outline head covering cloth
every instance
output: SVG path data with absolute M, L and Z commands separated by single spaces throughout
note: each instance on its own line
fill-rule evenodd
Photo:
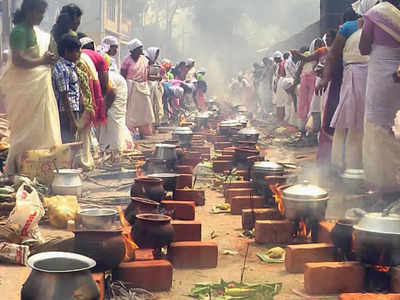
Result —
M 149 47 L 144 53 L 147 58 L 152 62 L 154 63 L 155 62 L 157 58 L 157 54 L 159 54 L 160 48 L 154 47 Z
M 358 15 L 362 16 L 365 15 L 368 11 L 369 10 L 378 3 L 382 1 L 380 0 L 359 0 L 352 4 L 353 11 L 354 10 Z
M 138 48 L 143 46 L 142 40 L 141 42 L 139 39 L 135 39 L 131 40 L 128 44 L 128 47 L 129 51 L 133 51 Z

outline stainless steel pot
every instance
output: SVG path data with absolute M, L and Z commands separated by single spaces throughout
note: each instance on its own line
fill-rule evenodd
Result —
M 179 143 L 180 146 L 186 147 L 190 146 L 192 142 L 193 132 L 189 127 L 177 127 L 173 134 L 173 138 L 177 139 Z
M 239 121 L 235 120 L 228 120 L 226 121 L 222 121 L 219 125 L 219 131 L 220 135 L 229 136 L 231 136 L 235 134 L 239 131 L 241 127 L 241 123 Z
M 329 197 L 327 191 L 315 185 L 311 185 L 308 181 L 305 181 L 301 184 L 297 184 L 283 189 L 282 198 L 285 210 L 285 216 L 290 220 L 295 221 L 299 219 L 305 219 L 307 218 L 315 220 L 321 220 L 325 218 L 325 214 Z
M 162 159 L 168 161 L 172 161 L 172 160 L 176 161 L 177 157 L 176 148 L 177 147 L 176 145 L 168 144 L 156 144 L 155 149 L 155 158 Z
M 391 213 L 390 214 L 390 209 L 382 213 L 369 213 L 364 216 L 357 225 L 353 226 L 355 234 L 355 248 L 357 259 L 363 263 L 374 265 L 389 266 L 395 266 L 400 265 L 400 215 Z
M 260 133 L 255 129 L 253 128 L 243 128 L 237 133 L 239 141 L 247 141 L 256 142 L 257 144 L 259 137 Z
M 342 181 L 345 187 L 348 191 L 357 192 L 358 192 L 362 191 L 365 187 L 365 175 L 364 170 L 360 169 L 348 169 L 344 171 L 344 172 L 341 176 Z
M 82 182 L 81 175 L 82 171 L 78 169 L 62 169 L 56 170 L 54 172 L 55 175 L 52 184 L 52 193 L 56 195 L 73 195 L 80 196 L 82 193 Z
M 260 162 L 255 162 L 251 168 L 251 178 L 254 184 L 255 188 L 259 194 L 264 194 L 266 186 L 265 176 L 283 176 L 285 172 L 284 167 L 281 165 L 274 162 L 266 161 L 262 161 Z
M 85 256 L 73 253 L 63 252 L 44 252 L 31 256 L 28 260 L 28 265 L 32 270 L 21 291 L 21 300 L 67 300 L 76 299 L 78 294 L 80 300 L 95 300 L 99 299 L 100 295 L 99 291 L 90 271 L 96 264 L 94 260 Z
M 203 128 L 208 129 L 208 123 L 211 113 L 207 112 L 203 112 L 195 116 L 196 128 L 199 129 Z
M 117 210 L 112 209 L 100 208 L 91 208 L 89 209 L 85 209 L 81 210 L 78 214 L 78 221 L 77 223 L 82 225 L 84 229 L 92 230 L 97 229 L 110 229 L 118 213 Z

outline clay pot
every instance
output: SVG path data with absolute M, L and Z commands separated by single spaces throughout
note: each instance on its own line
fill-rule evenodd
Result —
M 21 292 L 21 300 L 66 300 L 77 299 L 76 296 L 79 295 L 79 300 L 95 300 L 100 299 L 99 291 L 93 278 L 90 269 L 96 264 L 93 260 L 78 254 L 65 252 L 44 252 L 31 256 L 28 261 L 28 265 L 32 268 L 30 275 L 23 285 Z
M 88 231 L 74 231 L 75 237 L 75 248 L 74 252 L 91 258 L 96 261 L 96 266 L 92 269 L 96 272 L 103 272 L 107 270 L 110 270 L 118 266 L 123 260 L 125 256 L 125 245 L 122 236 L 122 230 L 96 231 Z
M 135 222 L 136 218 L 136 215 L 146 213 L 157 213 L 159 209 L 160 204 L 159 203 L 149 199 L 142 198 L 136 197 L 131 197 L 131 202 L 128 206 L 125 211 L 125 217 L 128 222 L 133 226 Z
M 163 186 L 163 182 L 160 178 L 139 177 L 141 178 L 136 178 L 132 186 L 131 191 L 131 197 L 138 197 L 147 198 L 154 201 L 159 202 L 163 199 L 165 195 L 165 191 Z
M 173 227 L 171 223 L 171 217 L 163 215 L 157 214 L 140 214 L 136 216 L 136 220 L 135 225 L 132 229 L 131 234 L 132 238 L 137 245 L 141 248 L 146 248 L 155 249 L 155 256 L 159 256 L 159 251 L 162 247 L 169 246 L 173 242 L 174 238 L 174 231 Z

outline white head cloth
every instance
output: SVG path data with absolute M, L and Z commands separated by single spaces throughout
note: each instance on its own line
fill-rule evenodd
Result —
M 277 58 L 283 59 L 283 55 L 282 52 L 278 51 L 276 51 L 273 55 L 273 59 L 279 59 Z
M 365 15 L 368 11 L 369 10 L 378 3 L 382 1 L 380 0 L 359 0 L 352 4 L 353 9 L 357 14 L 361 16 Z
M 89 37 L 84 37 L 80 39 L 80 40 L 82 47 L 90 43 L 94 43 L 94 40 Z
M 142 40 L 141 42 L 139 39 L 135 39 L 131 40 L 128 44 L 128 47 L 129 51 L 133 51 L 138 48 L 143 46 Z
M 119 44 L 119 42 L 117 38 L 113 36 L 107 36 L 102 40 L 101 44 L 97 47 L 97 51 L 101 53 L 105 53 L 109 51 L 111 46 L 118 46 Z
M 146 51 L 145 49 L 145 53 L 144 53 L 147 58 L 153 62 L 155 62 L 157 54 L 160 50 L 160 48 L 154 47 L 149 47 Z

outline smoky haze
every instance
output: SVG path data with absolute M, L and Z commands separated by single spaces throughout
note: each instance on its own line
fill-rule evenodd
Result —
M 261 62 L 262 57 L 266 56 L 266 51 L 256 51 L 262 49 L 266 49 L 298 32 L 319 19 L 319 0 L 253 0 L 243 1 L 221 0 L 201 0 L 195 2 L 192 8 L 186 11 L 185 22 L 174 24 L 178 27 L 183 26 L 191 29 L 192 33 L 187 39 L 184 55 L 196 58 L 208 71 L 207 77 L 210 87 L 210 93 L 220 95 L 226 85 L 227 80 L 231 79 L 233 74 L 250 69 L 253 62 Z M 176 38 L 180 39 L 178 30 Z

